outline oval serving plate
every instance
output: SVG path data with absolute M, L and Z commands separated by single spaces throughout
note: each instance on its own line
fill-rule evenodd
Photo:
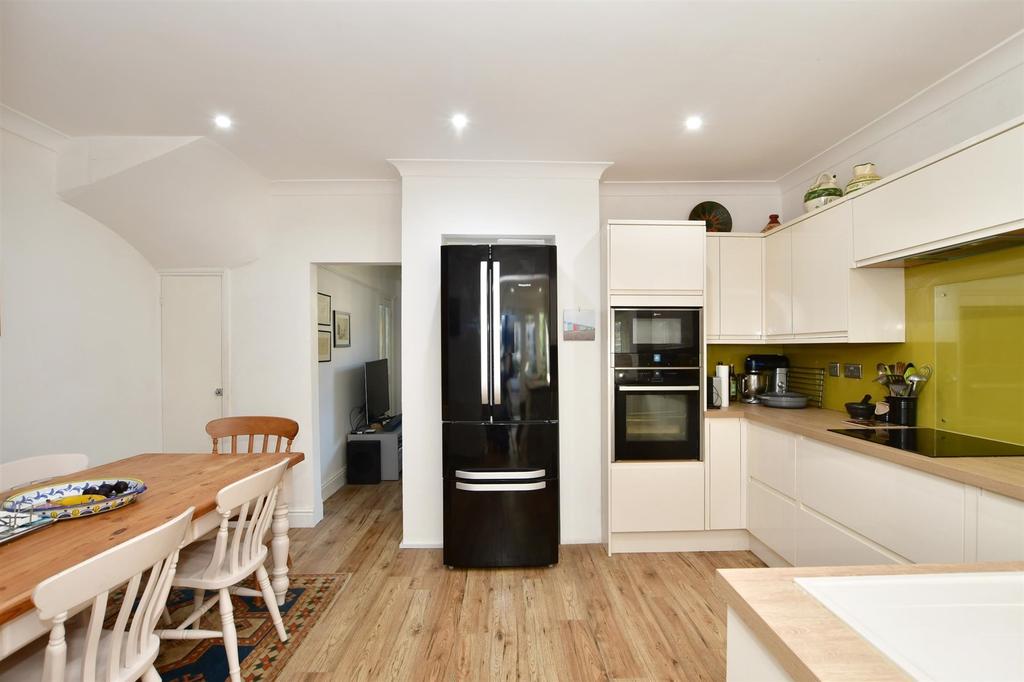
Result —
M 28 511 L 57 520 L 86 517 L 120 508 L 132 502 L 148 488 L 141 480 L 133 478 L 118 478 L 116 479 L 92 479 L 55 483 L 21 491 L 3 501 L 2 509 L 6 511 Z M 129 485 L 125 492 L 102 499 L 78 504 L 61 505 L 56 502 L 67 497 L 82 495 L 82 491 L 90 486 L 98 487 L 104 484 L 113 485 L 122 480 Z

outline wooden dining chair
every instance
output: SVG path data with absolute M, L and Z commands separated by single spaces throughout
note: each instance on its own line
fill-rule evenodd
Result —
M 222 519 L 215 537 L 193 543 L 183 549 L 177 573 L 173 579 L 174 586 L 195 589 L 194 610 L 176 628 L 157 631 L 162 639 L 185 640 L 222 637 L 226 652 L 230 679 L 234 682 L 241 680 L 237 637 L 231 595 L 241 581 L 254 574 L 267 610 L 282 642 L 287 641 L 288 637 L 264 563 L 268 554 L 266 536 L 272 522 L 279 488 L 288 462 L 280 463 L 224 487 L 217 494 L 217 511 Z M 199 619 L 215 605 L 219 604 L 221 631 L 198 629 Z M 204 601 L 205 591 L 215 592 L 214 596 Z
M 105 682 L 159 682 L 161 678 L 154 666 L 161 642 L 154 630 L 171 586 L 180 547 L 190 527 L 194 508 L 189 508 L 180 515 L 149 531 L 115 546 L 39 583 L 32 594 L 39 619 L 52 625 L 46 646 L 27 647 L 0 663 L 0 678 L 19 681 L 66 682 L 101 680 Z M 110 629 L 103 628 L 110 592 L 122 584 L 125 588 L 116 617 Z M 79 620 L 69 621 L 69 614 L 88 601 L 90 610 Z
M 282 453 L 282 441 L 284 441 L 284 453 L 290 453 L 292 444 L 299 428 L 297 421 L 281 417 L 265 416 L 239 416 L 216 419 L 207 424 L 206 431 L 211 436 L 213 444 L 212 454 L 221 453 L 220 444 L 221 439 L 230 438 L 230 454 L 239 454 L 238 445 L 239 438 L 248 439 L 246 454 Z
M 0 464 L 0 491 L 24 485 L 33 482 L 64 475 L 87 469 L 89 465 L 89 459 L 87 455 L 79 453 L 69 453 L 65 454 L 50 454 L 18 459 L 6 462 Z

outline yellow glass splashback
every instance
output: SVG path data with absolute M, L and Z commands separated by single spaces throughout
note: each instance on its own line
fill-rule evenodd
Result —
M 1024 351 L 1024 274 L 1019 274 L 936 286 L 934 295 L 935 369 L 936 421 L 939 428 L 1024 444 Z

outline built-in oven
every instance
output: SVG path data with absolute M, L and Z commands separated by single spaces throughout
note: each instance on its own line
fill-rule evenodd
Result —
M 615 415 L 613 460 L 618 461 L 657 460 L 701 460 L 702 409 L 701 369 L 643 369 L 615 368 L 614 372 L 614 409 Z
M 697 308 L 613 308 L 612 339 L 613 367 L 659 367 L 700 368 L 702 339 L 700 325 L 701 310 Z

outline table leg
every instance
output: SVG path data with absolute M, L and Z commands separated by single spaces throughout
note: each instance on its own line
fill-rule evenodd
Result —
M 288 571 L 289 540 L 288 533 L 289 529 L 288 506 L 284 500 L 283 487 L 279 492 L 276 506 L 273 516 L 271 550 L 273 562 L 273 567 L 271 573 L 271 583 L 278 600 L 278 605 L 284 605 L 286 593 L 289 586 Z

